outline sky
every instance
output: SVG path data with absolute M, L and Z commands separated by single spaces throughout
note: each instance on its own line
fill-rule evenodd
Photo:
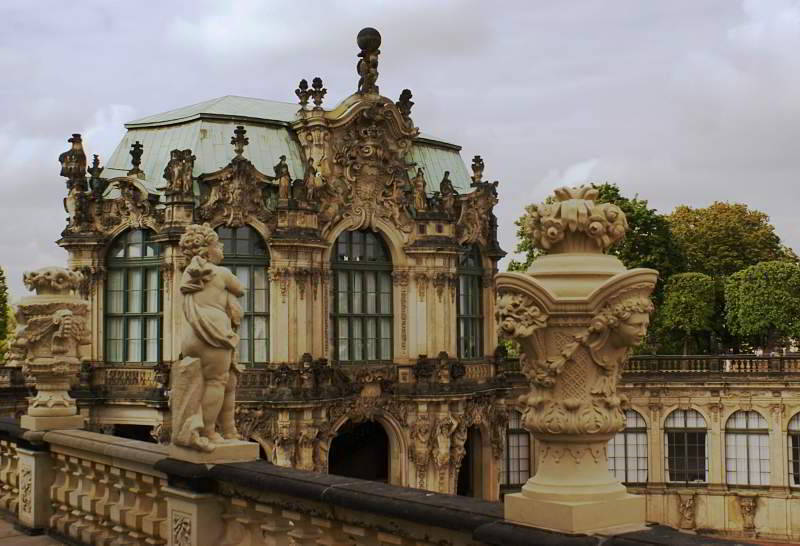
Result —
M 126 121 L 229 94 L 293 102 L 298 80 L 321 75 L 328 90 L 325 103 L 330 107 L 357 89 L 355 34 L 367 25 L 382 33 L 379 87 L 383 95 L 395 99 L 403 88 L 411 88 L 415 105 L 411 115 L 421 131 L 461 145 L 464 162 L 479 153 L 486 163 L 485 178 L 500 181 L 497 213 L 501 246 L 512 256 L 516 240 L 514 223 L 528 203 L 540 202 L 558 186 L 613 181 L 629 197 L 636 195 L 664 214 L 681 204 L 704 208 L 715 201 L 741 202 L 768 214 L 782 241 L 800 254 L 800 54 L 800 0 L 549 1 L 403 1 L 377 2 L 206 0 L 158 2 L 44 0 L 0 3 L 0 263 L 6 270 L 12 300 L 24 295 L 22 271 L 66 263 L 66 253 L 55 244 L 66 221 L 62 201 L 66 191 L 57 160 L 72 132 L 82 133 L 86 152 L 108 158 L 123 136 Z

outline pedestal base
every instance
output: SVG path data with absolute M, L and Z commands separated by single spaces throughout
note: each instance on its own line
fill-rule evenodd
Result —
M 209 453 L 171 444 L 168 450 L 168 456 L 172 458 L 198 464 L 216 464 L 240 462 L 245 462 L 259 459 L 259 444 L 253 442 L 249 442 L 236 440 L 221 444 L 216 444 L 215 450 Z
M 82 415 L 60 416 L 39 416 L 23 415 L 20 420 L 20 426 L 25 429 L 33 431 L 65 430 L 70 429 L 80 429 L 84 428 L 85 419 Z
M 506 495 L 504 500 L 505 512 L 505 519 L 521 524 L 564 533 L 583 534 L 613 534 L 645 529 L 646 503 L 644 496 L 632 495 L 625 495 L 614 499 L 576 502 L 545 500 L 538 500 L 520 493 Z

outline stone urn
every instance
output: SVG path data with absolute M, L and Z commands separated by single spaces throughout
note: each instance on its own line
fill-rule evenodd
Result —
M 625 398 L 617 393 L 617 385 L 631 349 L 644 340 L 653 306 L 649 298 L 659 274 L 653 269 L 626 269 L 619 259 L 605 252 L 624 236 L 628 224 L 624 214 L 616 205 L 596 202 L 597 189 L 584 187 L 557 189 L 553 201 L 529 207 L 525 227 L 537 248 L 543 251 L 526 273 L 500 273 L 495 277 L 498 296 L 496 314 L 500 335 L 519 342 L 521 371 L 529 379 L 530 389 L 519 401 L 524 410 L 523 423 L 538 442 L 538 471 L 523 487 L 520 493 L 505 496 L 505 518 L 521 523 L 570 533 L 602 532 L 644 525 L 645 498 L 628 494 L 625 488 L 608 470 L 607 443 L 623 427 Z
M 21 427 L 31 430 L 44 430 L 82 428 L 84 419 L 79 415 L 75 401 L 67 392 L 77 378 L 81 360 L 78 347 L 91 343 L 90 332 L 86 324 L 89 318 L 89 302 L 77 295 L 78 286 L 84 280 L 81 273 L 57 267 L 49 267 L 25 273 L 23 278 L 25 286 L 36 294 L 22 299 L 15 309 L 18 326 L 11 346 L 9 364 L 21 366 L 24 374 L 33 378 L 38 393 L 29 400 L 27 414 L 21 418 Z

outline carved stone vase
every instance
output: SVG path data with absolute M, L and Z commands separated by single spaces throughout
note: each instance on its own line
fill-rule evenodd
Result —
M 644 339 L 653 307 L 649 299 L 659 273 L 649 269 L 627 270 L 617 257 L 605 254 L 611 245 L 623 237 L 628 225 L 624 214 L 616 205 L 596 202 L 597 191 L 590 187 L 557 189 L 554 202 L 528 207 L 525 226 L 536 246 L 547 253 L 537 258 L 526 273 L 499 273 L 496 278 L 498 297 L 496 315 L 501 335 L 519 342 L 521 369 L 530 382 L 530 391 L 519 399 L 524 409 L 523 423 L 538 442 L 538 471 L 524 486 L 521 493 L 505 496 L 506 518 L 520 523 L 571 533 L 588 533 L 645 524 L 645 498 L 628 494 L 625 488 L 608 470 L 607 443 L 624 426 L 624 397 L 617 393 L 617 384 L 631 349 Z
M 11 348 L 9 364 L 21 366 L 24 374 L 34 377 L 37 394 L 29 400 L 27 414 L 21 418 L 21 427 L 31 430 L 43 430 L 83 428 L 84 419 L 79 414 L 75 401 L 68 392 L 73 382 L 77 379 L 81 359 L 78 348 L 91 342 L 90 332 L 87 323 L 89 316 L 89 303 L 76 294 L 84 276 L 78 272 L 56 267 L 48 267 L 24 274 L 25 287 L 37 294 L 22 299 L 15 309 L 18 325 Z

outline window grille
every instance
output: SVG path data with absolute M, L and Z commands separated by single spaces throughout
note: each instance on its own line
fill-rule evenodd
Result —
M 393 336 L 393 294 L 391 273 L 392 265 L 388 249 L 379 235 L 369 231 L 345 231 L 337 240 L 332 258 L 332 267 L 334 275 L 332 316 L 334 337 L 334 360 L 341 362 L 358 362 L 391 361 L 393 354 L 392 342 Z
M 162 291 L 160 269 L 160 245 L 150 240 L 151 232 L 144 230 L 128 230 L 116 238 L 107 256 L 107 275 L 105 295 L 105 360 L 111 363 L 155 363 L 161 361 L 162 329 Z
M 268 249 L 261 235 L 253 227 L 246 226 L 239 228 L 220 227 L 216 230 L 224 247 L 224 260 L 222 264 L 234 274 L 244 286 L 245 294 L 238 298 L 244 312 L 239 330 L 240 340 L 238 348 L 238 360 L 245 365 L 266 364 L 269 360 L 270 343 L 269 334 L 269 315 L 270 297 L 268 271 L 270 261 Z
M 744 411 L 740 410 L 732 414 L 727 421 L 725 431 L 726 483 L 730 485 L 759 486 L 769 485 L 769 434 L 767 421 L 757 411 Z
M 608 450 L 608 460 L 609 470 L 621 481 L 625 483 L 646 483 L 648 479 L 647 426 L 642 416 L 634 410 L 625 410 L 625 428 L 619 432 L 609 441 Z
M 701 414 L 694 410 L 674 410 L 667 418 L 665 422 L 666 464 L 666 474 L 668 482 L 699 483 L 707 483 L 708 462 L 707 453 L 707 423 Z
M 459 257 L 457 295 L 458 358 L 471 359 L 480 358 L 483 354 L 483 328 L 482 283 L 483 269 L 478 248 L 473 245 Z
M 531 469 L 530 452 L 531 437 L 529 432 L 522 427 L 522 416 L 520 412 L 513 410 L 510 413 L 506 433 L 506 439 L 505 452 L 503 460 L 503 484 L 505 489 L 517 489 L 526 483 L 530 476 Z

